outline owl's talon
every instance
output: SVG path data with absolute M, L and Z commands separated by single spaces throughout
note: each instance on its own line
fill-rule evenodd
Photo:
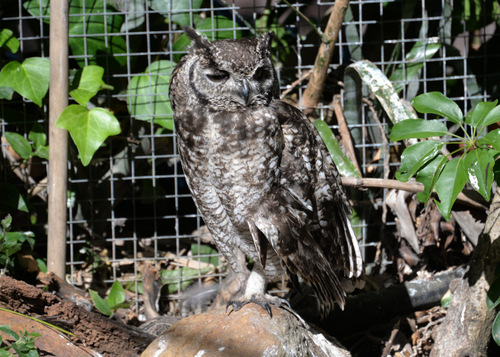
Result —
M 258 305 L 268 312 L 269 315 L 272 319 L 272 315 L 271 304 L 279 308 L 283 306 L 287 310 L 291 311 L 291 306 L 287 300 L 276 297 L 272 297 L 267 295 L 262 297 L 253 295 L 250 299 L 230 301 L 226 306 L 226 313 L 231 305 L 232 309 L 229 314 L 234 311 L 238 311 L 244 306 L 250 303 L 254 303 Z

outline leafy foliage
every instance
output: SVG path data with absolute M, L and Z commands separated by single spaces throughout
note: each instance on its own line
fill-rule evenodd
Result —
M 395 177 L 402 181 L 407 181 L 416 174 L 416 180 L 424 184 L 425 192 L 416 196 L 422 202 L 427 202 L 433 190 L 438 194 L 440 201 L 436 201 L 437 206 L 445 219 L 449 220 L 452 207 L 455 201 L 467 182 L 489 202 L 493 177 L 493 168 L 500 151 L 500 129 L 495 129 L 486 134 L 488 126 L 500 120 L 500 108 L 496 102 L 479 103 L 470 114 L 464 117 L 458 105 L 439 92 L 431 92 L 416 97 L 412 102 L 413 108 L 422 113 L 433 114 L 446 119 L 458 125 L 464 133 L 463 137 L 449 132 L 444 122 L 438 119 L 427 120 L 417 119 L 408 119 L 395 124 L 391 132 L 390 140 L 394 141 L 411 138 L 426 139 L 406 148 L 403 152 L 401 158 L 401 166 Z M 454 149 L 448 154 L 444 155 L 440 154 L 444 145 L 454 145 Z M 466 129 L 465 124 L 469 126 L 471 130 Z M 440 136 L 439 140 L 433 139 Z
M 11 329 L 11 327 L 7 325 L 0 325 L 0 331 L 12 337 L 15 341 L 8 345 L 1 347 L 4 343 L 1 335 L 0 336 L 0 357 L 9 357 L 15 355 L 8 351 L 11 349 L 15 351 L 17 356 L 24 357 L 38 357 L 39 355 L 34 343 L 35 339 L 42 336 L 38 333 L 34 332 L 27 332 L 25 328 L 19 333 L 17 333 Z
M 30 142 L 20 134 L 13 132 L 6 132 L 4 135 L 6 139 L 13 149 L 22 159 L 27 160 L 36 156 L 48 160 L 48 146 L 46 145 L 47 139 L 43 129 L 41 125 L 35 122 L 32 129 L 29 133 L 28 138 L 32 141 L 31 145 Z
M 137 120 L 152 121 L 169 130 L 173 130 L 173 112 L 170 105 L 170 100 L 168 96 L 168 88 L 170 80 L 170 75 L 176 64 L 167 60 L 161 60 L 151 64 L 144 73 L 132 77 L 128 87 L 128 92 L 127 103 L 130 114 Z
M 75 59 L 82 68 L 85 64 L 85 55 L 90 54 L 94 55 L 89 60 L 89 64 L 99 64 L 99 58 L 97 55 L 101 53 L 106 53 L 121 66 L 126 63 L 126 57 L 119 55 L 126 53 L 126 44 L 123 36 L 111 36 L 107 39 L 103 34 L 110 34 L 119 32 L 124 19 L 122 15 L 105 16 L 104 13 L 113 9 L 106 6 L 104 0 L 71 0 L 69 6 L 69 45 L 73 54 L 78 57 Z M 50 0 L 31 0 L 24 3 L 25 9 L 34 16 L 39 16 L 43 15 L 43 21 L 50 24 Z M 90 16 L 81 16 L 83 9 L 91 12 Z
M 118 309 L 122 308 L 126 308 L 130 306 L 131 302 L 125 302 L 125 292 L 122 286 L 119 281 L 115 281 L 112 285 L 111 289 L 107 298 L 103 299 L 99 295 L 95 290 L 89 289 L 89 291 L 92 300 L 96 308 L 103 314 L 111 318 Z
M 3 67 L 0 73 L 0 87 L 10 87 L 24 97 L 32 101 L 41 107 L 42 105 L 42 100 L 45 96 L 48 90 L 49 84 L 49 60 L 45 58 L 33 57 L 27 59 L 21 63 L 17 61 L 12 61 Z
M 8 214 L 0 223 L 0 268 L 1 266 L 0 275 L 5 271 L 12 267 L 13 267 L 13 259 L 18 251 L 20 251 L 24 243 L 27 242 L 32 250 L 35 242 L 33 232 L 11 232 L 12 217 Z

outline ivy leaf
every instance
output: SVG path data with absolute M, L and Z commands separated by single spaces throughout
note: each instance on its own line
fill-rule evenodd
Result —
M 32 101 L 39 106 L 42 107 L 42 100 L 45 96 L 48 90 L 50 77 L 49 73 L 50 65 L 48 58 L 33 57 L 25 60 L 22 64 L 17 61 L 12 61 L 3 67 L 0 73 L 0 87 L 11 87 L 22 96 Z
M 29 133 L 28 137 L 33 143 L 33 147 L 37 150 L 46 145 L 47 140 L 45 132 L 43 128 L 39 123 L 35 123 Z
M 90 110 L 80 105 L 70 105 L 62 112 L 56 123 L 57 127 L 68 130 L 78 149 L 82 163 L 85 167 L 89 164 L 95 152 L 109 136 L 119 134 L 121 131 L 120 125 L 115 116 L 108 111 L 102 108 L 94 108 Z
M 37 156 L 48 161 L 49 157 L 49 152 L 48 147 L 46 144 L 47 139 L 45 132 L 43 128 L 39 123 L 35 123 L 31 131 L 30 132 L 28 137 L 33 143 L 34 153 L 33 151 L 32 156 Z
M 0 47 L 7 47 L 12 53 L 16 53 L 20 47 L 20 43 L 18 39 L 14 36 L 13 32 L 9 29 L 2 29 L 2 31 L 0 31 Z
M 446 162 L 446 158 L 442 155 L 439 155 L 430 161 L 419 170 L 416 175 L 416 181 L 424 184 L 424 191 L 416 194 L 417 199 L 419 202 L 426 203 L 429 199 L 434 187 L 436 179 L 439 175 L 443 166 Z
M 472 187 L 477 191 L 488 201 L 490 200 L 491 192 L 491 187 L 493 180 L 493 166 L 496 164 L 491 150 L 476 149 L 469 152 L 465 155 L 464 162 L 468 176 L 468 180 Z
M 89 292 L 91 296 L 91 298 L 96 308 L 103 314 L 107 316 L 111 316 L 112 312 L 110 307 L 108 303 L 100 297 L 98 293 L 95 291 L 89 288 Z
M 474 109 L 470 114 L 466 116 L 465 121 L 468 125 L 469 124 L 474 127 L 478 127 L 482 125 L 482 123 L 487 116 L 491 111 L 496 106 L 498 101 L 496 99 L 495 102 L 484 102 L 478 103 Z
M 13 149 L 19 156 L 25 160 L 28 160 L 32 155 L 32 148 L 28 140 L 21 135 L 17 133 L 13 132 L 5 132 L 4 136 Z
M 401 166 L 399 170 L 396 174 L 397 179 L 403 182 L 407 182 L 420 168 L 438 155 L 443 145 L 442 141 L 434 140 L 426 140 L 410 146 L 404 150 L 401 156 Z
M 86 106 L 89 100 L 96 95 L 99 90 L 104 89 L 113 89 L 113 87 L 107 85 L 102 79 L 104 72 L 104 68 L 94 65 L 89 65 L 78 71 L 73 82 L 73 87 L 74 89 L 70 91 L 70 95 L 81 105 Z
M 312 122 L 318 131 L 328 150 L 331 156 L 341 175 L 347 177 L 353 177 L 360 178 L 361 174 L 356 168 L 352 162 L 343 152 L 339 144 L 330 128 L 328 127 L 327 123 L 322 120 L 318 119 Z
M 119 54 L 125 54 L 127 50 L 126 42 L 122 36 L 111 36 L 105 37 L 104 34 L 119 33 L 121 26 L 124 21 L 124 15 L 112 14 L 111 7 L 105 6 L 105 0 L 71 0 L 69 7 L 69 45 L 76 60 L 81 67 L 86 65 L 84 57 L 87 57 L 90 64 L 97 64 L 100 60 L 99 53 L 104 53 L 109 54 L 107 60 L 111 59 L 118 62 L 119 66 L 125 65 L 126 61 L 126 56 Z M 32 0 L 24 2 L 25 9 L 31 14 L 36 17 L 43 16 L 43 21 L 50 24 L 50 0 Z
M 170 105 L 170 100 L 168 96 L 168 91 L 171 73 L 175 67 L 176 63 L 166 60 L 161 60 L 153 63 L 146 69 L 145 73 L 134 76 L 130 81 L 128 88 L 127 106 L 130 113 L 136 120 L 150 121 L 151 120 L 165 128 L 173 131 L 173 112 Z
M 150 0 L 150 7 L 154 10 L 165 16 L 171 15 L 171 20 L 181 26 L 185 26 L 190 25 L 190 19 L 191 13 L 196 14 L 192 11 L 198 9 L 202 6 L 202 0 Z
M 478 140 L 478 144 L 482 146 L 484 145 L 488 145 L 492 146 L 495 150 L 500 151 L 500 129 L 495 129 L 487 134 L 482 138 Z
M 429 113 L 438 115 L 447 119 L 455 123 L 461 123 L 463 120 L 463 116 L 462 112 L 460 108 L 456 103 L 445 96 L 439 92 L 431 92 L 422 94 L 414 98 L 411 103 L 415 109 L 421 113 Z
M 406 119 L 395 124 L 391 130 L 390 139 L 392 141 L 398 141 L 403 139 L 418 138 L 426 138 L 438 136 L 442 136 L 447 134 L 447 130 L 446 126 L 442 121 L 436 120 L 412 119 Z
M 241 27 L 236 23 L 224 16 L 216 15 L 202 20 L 196 24 L 196 29 L 211 41 L 215 40 L 230 39 L 236 38 L 237 39 L 242 37 L 242 33 L 240 29 L 237 28 Z M 184 52 L 190 43 L 190 40 L 186 34 L 182 34 L 173 44 L 173 52 Z M 173 59 L 178 62 L 182 56 L 182 53 L 174 53 Z M 236 28 L 237 30 L 234 33 L 233 30 L 228 30 L 228 29 Z
M 436 199 L 436 204 L 442 215 L 449 222 L 451 209 L 459 194 L 464 187 L 467 181 L 467 174 L 464 165 L 464 161 L 459 158 L 454 158 L 446 163 L 439 177 L 436 182 L 435 189 L 441 201 L 439 203 Z

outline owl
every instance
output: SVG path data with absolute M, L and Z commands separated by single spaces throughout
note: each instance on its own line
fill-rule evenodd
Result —
M 242 296 L 229 304 L 235 312 L 249 302 L 257 303 L 270 313 L 270 304 L 281 306 L 282 300 L 266 293 L 266 283 L 278 280 L 285 271 L 295 283 L 298 275 L 314 290 L 320 302 L 320 314 L 325 317 L 333 308 L 335 301 L 344 308 L 346 294 L 363 285 L 363 263 L 357 240 L 348 217 L 351 209 L 341 184 L 339 174 L 321 138 L 315 128 L 301 111 L 279 99 L 279 83 L 270 52 L 273 33 L 269 32 L 259 37 L 211 42 L 191 27 L 186 27 L 185 31 L 192 44 L 187 55 L 182 58 L 172 73 L 169 92 L 174 118 L 178 150 L 186 179 L 196 205 L 218 248 L 236 274 L 245 275 L 234 252 L 241 250 L 255 262 Z

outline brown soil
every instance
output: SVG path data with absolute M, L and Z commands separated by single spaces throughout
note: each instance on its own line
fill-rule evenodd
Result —
M 70 301 L 62 299 L 51 293 L 45 292 L 38 288 L 21 281 L 16 280 L 3 275 L 0 279 L 0 307 L 15 311 L 25 315 L 48 321 L 52 324 L 57 325 L 73 333 L 77 337 L 68 337 L 77 346 L 85 347 L 97 352 L 104 356 L 136 356 L 145 350 L 154 337 L 134 328 L 108 318 L 98 313 L 90 312 Z M 2 320 L 0 324 L 5 324 L 10 326 L 14 329 L 8 321 Z M 50 351 L 55 355 L 61 355 L 56 351 Z

